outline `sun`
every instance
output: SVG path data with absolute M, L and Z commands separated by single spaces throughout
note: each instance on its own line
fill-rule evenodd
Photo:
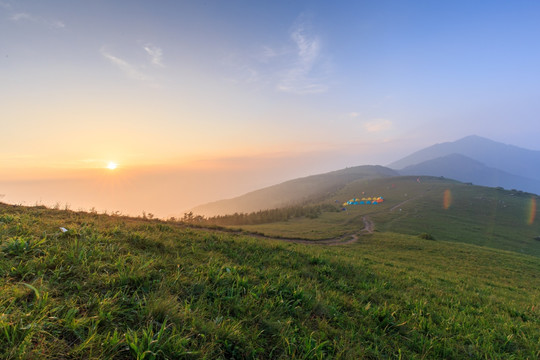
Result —
M 115 170 L 118 166 L 118 164 L 115 164 L 117 163 L 111 161 L 111 162 L 108 163 L 107 168 L 107 169 L 111 170 Z

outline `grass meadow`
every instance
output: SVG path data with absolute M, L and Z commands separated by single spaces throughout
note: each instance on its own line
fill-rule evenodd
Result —
M 411 235 L 428 234 L 436 240 L 460 242 L 540 256 L 540 206 L 536 208 L 531 218 L 532 200 L 537 201 L 536 196 L 521 192 L 469 185 L 441 178 L 422 177 L 418 183 L 416 176 L 373 180 L 361 180 L 350 184 L 325 200 L 326 204 L 340 204 L 351 198 L 366 196 L 383 196 L 386 200 L 380 205 L 348 205 L 347 211 L 323 213 L 318 219 L 297 218 L 286 221 L 257 225 L 243 225 L 242 229 L 264 233 L 269 236 L 305 238 L 315 240 L 335 237 L 360 231 L 364 225 L 361 217 L 367 216 L 374 222 L 376 231 L 398 233 Z
M 0 359 L 375 359 L 390 358 L 537 359 L 540 355 L 540 259 L 535 256 L 466 244 L 421 239 L 417 236 L 381 231 L 361 236 L 357 243 L 340 246 L 313 246 L 255 238 L 242 234 L 193 228 L 177 223 L 47 209 L 42 207 L 27 208 L 0 204 Z

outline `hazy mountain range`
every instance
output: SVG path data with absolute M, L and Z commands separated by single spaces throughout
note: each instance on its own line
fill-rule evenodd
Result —
M 508 189 L 515 189 L 540 194 L 540 151 L 535 151 L 504 144 L 477 136 L 469 136 L 454 142 L 448 142 L 434 145 L 416 152 L 387 166 L 396 170 L 402 175 L 421 175 L 442 176 L 465 182 L 470 182 L 476 185 L 495 187 L 499 186 Z
M 488 167 L 496 169 L 515 175 L 536 180 L 540 180 L 540 151 L 530 150 L 493 141 L 476 135 L 472 135 L 453 142 L 447 142 L 434 145 L 418 151 L 387 166 L 393 169 L 401 169 L 427 161 L 453 154 L 459 154 L 477 161 Z
M 484 165 L 480 162 L 460 154 L 451 154 L 423 162 L 419 164 L 408 166 L 398 172 L 403 175 L 425 175 L 440 176 L 478 185 L 494 187 L 502 187 L 508 189 L 518 189 L 536 193 L 540 193 L 540 181 L 511 174 L 507 172 Z
M 249 212 L 292 205 L 323 198 L 352 182 L 360 180 L 404 175 L 427 176 L 439 176 L 477 185 L 520 190 L 540 194 L 540 151 L 535 151 L 504 144 L 474 135 L 456 141 L 437 144 L 418 151 L 386 166 L 359 166 L 322 174 L 296 179 L 248 193 L 232 199 L 221 200 L 193 208 L 194 213 L 209 216 L 239 212 Z

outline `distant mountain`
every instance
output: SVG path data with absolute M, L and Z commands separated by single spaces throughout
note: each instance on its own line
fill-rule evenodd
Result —
M 395 176 L 399 175 L 396 171 L 382 166 L 371 166 L 367 165 L 343 169 L 327 173 L 300 178 L 251 192 L 235 198 L 218 201 L 195 207 L 192 210 L 194 214 L 210 216 L 238 213 L 243 212 L 247 213 L 267 209 L 277 208 L 292 205 L 304 203 L 308 201 L 316 200 L 333 193 L 337 191 L 349 183 L 361 179 L 368 179 Z
M 448 142 L 434 145 L 416 152 L 402 159 L 392 163 L 387 166 L 393 169 L 403 169 L 407 167 L 449 155 L 456 154 L 460 154 L 477 161 L 488 167 L 510 174 L 520 177 L 537 180 L 540 180 L 540 151 L 529 150 L 518 147 L 497 142 L 481 137 L 473 135 L 461 139 L 454 142 Z
M 508 189 L 517 189 L 540 194 L 540 180 L 526 178 L 521 176 L 514 175 L 501 170 L 489 167 L 480 162 L 460 154 L 451 154 L 422 162 L 418 164 L 408 166 L 398 172 L 403 175 L 418 175 L 441 176 L 465 182 L 470 182 L 476 185 L 495 187 L 499 186 Z
M 358 166 L 328 173 L 300 178 L 251 192 L 232 199 L 221 200 L 196 207 L 191 210 L 194 214 L 210 216 L 256 211 L 306 203 L 322 199 L 334 193 L 350 183 L 363 178 L 367 179 L 407 175 L 421 175 L 443 177 L 473 184 L 494 187 L 499 186 L 508 189 L 516 189 L 540 194 L 540 151 L 535 151 L 504 144 L 474 135 L 456 141 L 437 144 L 416 152 L 385 167 L 381 166 Z

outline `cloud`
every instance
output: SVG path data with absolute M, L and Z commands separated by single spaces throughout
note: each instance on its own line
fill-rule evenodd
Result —
M 320 78 L 326 76 L 325 71 L 318 71 L 317 67 L 322 59 L 321 53 L 322 45 L 321 40 L 311 30 L 311 25 L 305 16 L 301 15 L 290 32 L 290 39 L 294 44 L 294 56 L 290 65 L 281 75 L 277 88 L 281 91 L 300 94 L 317 93 L 327 92 L 327 87 Z
M 356 112 L 351 112 L 347 114 L 348 116 L 348 117 L 352 118 L 356 118 L 360 116 L 360 113 Z
M 119 68 L 128 78 L 136 80 L 145 81 L 149 81 L 153 80 L 151 77 L 139 71 L 137 67 L 124 60 L 109 53 L 102 48 L 100 51 L 103 57 L 104 57 L 115 66 Z
M 11 20 L 16 22 L 21 21 L 27 21 L 43 25 L 49 27 L 59 29 L 67 27 L 62 21 L 56 20 L 52 20 L 37 16 L 26 13 L 15 13 L 10 18 Z
M 16 14 L 15 14 L 10 17 L 12 21 L 27 20 L 32 20 L 33 18 L 32 16 L 26 13 L 18 13 Z
M 64 28 L 66 27 L 64 23 L 61 21 L 55 21 L 51 23 L 52 26 L 56 28 Z
M 309 16 L 301 14 L 283 39 L 275 44 L 265 44 L 258 46 L 255 50 L 242 54 L 230 54 L 222 60 L 224 64 L 233 68 L 234 74 L 226 79 L 233 82 L 268 87 L 281 92 L 296 94 L 306 94 L 325 93 L 328 89 L 326 82 L 331 69 L 329 65 L 328 58 L 324 52 L 323 42 L 317 34 L 312 30 L 312 26 Z
M 309 35 L 306 29 L 306 25 L 304 23 L 300 23 L 291 33 L 291 39 L 296 43 L 298 50 L 298 55 L 300 62 L 300 64 L 308 70 L 311 68 L 313 62 L 318 58 L 320 51 L 320 40 L 316 37 Z
M 263 46 L 258 57 L 258 59 L 262 62 L 268 62 L 280 55 L 280 53 L 274 49 L 268 46 Z
M 163 60 L 163 52 L 161 48 L 154 46 L 150 45 L 146 45 L 145 47 L 144 45 L 144 49 L 151 58 L 151 62 L 156 66 L 160 67 L 164 67 Z
M 365 131 L 372 133 L 384 132 L 393 128 L 393 124 L 390 120 L 384 119 L 376 119 L 363 123 L 363 128 L 364 126 Z

